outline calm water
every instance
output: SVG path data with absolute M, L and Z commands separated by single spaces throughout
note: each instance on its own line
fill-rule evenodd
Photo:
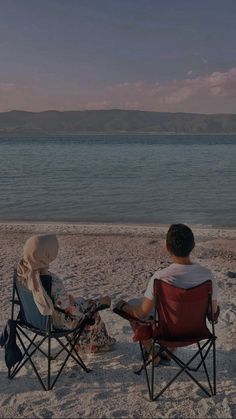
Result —
M 229 226 L 236 226 L 236 136 L 185 136 L 105 135 L 81 135 L 73 136 L 42 138 L 0 138 L 0 220 L 20 220 L 89 221 L 157 223 L 169 224 L 173 222 L 183 222 L 195 224 L 207 224 Z

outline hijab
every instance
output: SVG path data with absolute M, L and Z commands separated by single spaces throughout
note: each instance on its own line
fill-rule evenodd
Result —
M 30 291 L 32 292 L 34 300 L 39 310 L 42 315 L 52 315 L 54 310 L 52 301 L 43 287 L 40 278 L 40 270 L 44 269 L 48 269 L 50 263 L 57 258 L 58 250 L 58 241 L 56 235 L 34 235 L 26 241 L 23 250 L 23 256 L 18 265 L 17 271 L 19 278 Z

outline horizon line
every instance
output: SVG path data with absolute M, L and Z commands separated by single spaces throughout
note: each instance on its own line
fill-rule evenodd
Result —
M 133 109 L 111 108 L 108 109 L 76 109 L 66 110 L 48 109 L 37 111 L 33 111 L 21 109 L 14 109 L 6 111 L 0 111 L 0 114 L 7 113 L 19 112 L 30 113 L 44 113 L 55 112 L 59 113 L 74 112 L 109 112 L 113 111 L 132 112 L 156 113 L 171 114 L 190 114 L 195 115 L 193 114 L 200 115 L 236 115 L 236 110 L 235 113 L 224 112 L 208 113 L 193 112 L 179 111 L 155 111 L 149 110 Z

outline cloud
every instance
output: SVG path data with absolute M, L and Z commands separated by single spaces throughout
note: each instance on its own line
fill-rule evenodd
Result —
M 210 96 L 218 97 L 216 96 L 235 97 L 236 99 L 236 67 L 226 72 L 214 72 L 210 75 L 198 77 L 190 79 L 189 78 L 184 80 L 171 82 L 167 85 L 163 85 L 159 92 L 162 103 L 180 103 L 192 97 L 201 96 Z
M 102 100 L 100 101 L 83 102 L 85 103 L 81 104 L 80 102 L 80 106 L 81 108 L 81 105 L 84 110 L 88 110 L 92 109 L 95 110 L 104 109 L 108 109 L 112 106 L 111 105 L 110 101 L 106 100 Z
M 212 75 L 207 80 L 209 85 L 210 93 L 213 96 L 229 96 L 236 97 L 236 68 L 234 68 L 224 73 L 216 72 L 212 73 Z
M 127 82 L 117 84 L 109 87 L 109 91 L 112 95 L 113 101 L 122 102 L 122 97 L 131 102 L 141 103 L 142 108 L 150 110 L 161 110 L 161 105 L 163 110 L 184 111 L 183 107 L 187 104 L 186 111 L 190 108 L 197 112 L 213 112 L 219 110 L 224 113 L 224 105 L 228 99 L 233 110 L 227 109 L 226 112 L 236 112 L 236 105 L 233 105 L 233 99 L 236 99 L 236 67 L 224 72 L 214 72 L 208 75 L 201 76 L 179 80 L 173 80 L 163 84 L 158 82 L 150 83 L 143 81 L 133 83 Z M 206 110 L 201 108 L 204 101 L 206 104 Z M 207 108 L 210 102 L 212 109 Z M 181 108 L 177 107 L 181 104 Z
M 213 72 L 210 74 L 196 77 L 192 77 L 192 72 L 187 78 L 180 80 L 172 80 L 162 84 L 158 80 L 152 83 L 142 80 L 134 82 L 126 81 L 120 83 L 109 85 L 100 84 L 95 82 L 91 85 L 79 85 L 71 87 L 67 89 L 66 85 L 52 88 L 50 86 L 28 85 L 18 85 L 12 82 L 6 83 L 0 82 L 0 111 L 15 109 L 35 110 L 36 111 L 48 109 L 68 110 L 75 109 L 109 109 L 113 108 L 128 109 L 136 109 L 154 111 L 189 112 L 212 113 L 217 112 L 236 113 L 236 67 L 224 72 Z
M 2 84 L 0 81 L 0 94 L 6 94 L 4 93 L 14 92 L 16 88 L 16 87 L 15 83 L 6 83 L 2 82 Z

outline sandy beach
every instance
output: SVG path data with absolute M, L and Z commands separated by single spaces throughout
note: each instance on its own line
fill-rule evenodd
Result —
M 106 323 L 110 334 L 118 340 L 114 351 L 101 355 L 84 357 L 85 364 L 93 370 L 89 375 L 75 367 L 72 360 L 52 391 L 43 392 L 29 365 L 12 381 L 8 380 L 4 357 L 4 349 L 0 351 L 0 418 L 27 417 L 62 418 L 100 418 L 105 417 L 162 418 L 231 418 L 236 417 L 236 348 L 236 295 L 235 280 L 232 274 L 236 272 L 236 229 L 190 226 L 195 234 L 196 246 L 193 252 L 193 260 L 209 268 L 214 272 L 219 288 L 219 297 L 221 312 L 216 329 L 217 338 L 217 395 L 213 398 L 208 398 L 183 374 L 157 402 L 149 403 L 144 374 L 138 377 L 132 372 L 140 363 L 139 346 L 132 342 L 132 332 L 128 323 L 108 310 L 102 312 L 102 317 Z M 153 272 L 166 266 L 171 262 L 165 250 L 165 236 L 168 226 L 100 224 L 17 223 L 0 223 L 0 269 L 1 295 L 0 326 L 3 327 L 10 316 L 10 304 L 13 268 L 21 256 L 23 244 L 32 234 L 49 232 L 58 234 L 60 246 L 59 256 L 50 269 L 65 279 L 66 288 L 76 296 L 91 297 L 109 294 L 114 302 L 121 298 L 126 299 L 142 295 Z M 163 384 L 176 368 L 172 365 L 168 367 L 159 366 L 157 373 L 159 382 Z M 41 368 L 46 370 L 46 363 L 42 362 Z M 191 347 L 180 350 L 191 352 Z

